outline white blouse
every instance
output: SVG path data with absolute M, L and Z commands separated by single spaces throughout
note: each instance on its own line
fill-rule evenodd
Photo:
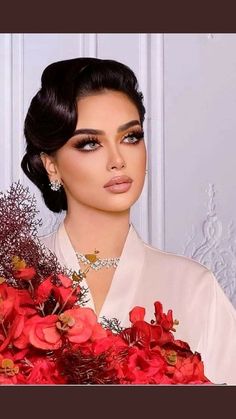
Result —
M 146 308 L 146 320 L 150 321 L 154 316 L 154 301 L 160 301 L 163 305 L 163 310 L 167 313 L 168 309 L 173 309 L 173 317 L 179 321 L 175 334 L 176 339 L 180 339 L 187 342 L 192 350 L 200 353 L 205 367 L 205 375 L 214 383 L 236 384 L 236 311 L 226 296 L 212 273 L 204 266 L 189 258 L 161 251 L 143 242 L 131 224 L 122 252 L 119 264 L 115 271 L 110 288 L 100 312 L 99 317 L 116 318 L 120 320 L 122 326 L 129 326 L 129 311 L 136 305 Z M 61 265 L 76 271 L 80 268 L 75 253 L 62 221 L 57 231 L 40 239 L 49 249 L 55 253 Z M 87 306 L 95 310 L 91 293 L 88 290 L 88 301 Z M 88 288 L 85 279 L 81 284 Z

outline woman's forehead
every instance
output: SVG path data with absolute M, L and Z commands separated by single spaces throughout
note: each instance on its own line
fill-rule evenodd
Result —
M 121 130 L 122 126 L 135 119 L 139 123 L 140 119 L 138 110 L 135 104 L 130 100 L 128 96 L 120 92 L 109 91 L 109 92 L 92 95 L 79 99 L 77 104 L 78 116 L 77 124 L 76 128 L 94 128 L 103 130 L 103 127 L 109 125 L 114 125 Z

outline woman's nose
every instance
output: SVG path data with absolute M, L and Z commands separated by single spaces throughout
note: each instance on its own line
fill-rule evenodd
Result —
M 118 170 L 125 167 L 126 165 L 125 161 L 123 157 L 118 150 L 114 150 L 110 155 L 108 159 L 108 170 L 118 169 Z

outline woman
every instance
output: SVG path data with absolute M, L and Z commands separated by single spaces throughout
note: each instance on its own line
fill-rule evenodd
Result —
M 216 383 L 236 384 L 236 312 L 210 271 L 202 265 L 190 259 L 160 251 L 143 242 L 130 222 L 130 209 L 140 195 L 144 183 L 146 167 L 146 151 L 144 141 L 143 124 L 145 112 L 142 93 L 138 89 L 136 77 L 128 67 L 115 61 L 90 58 L 80 58 L 51 64 L 43 71 L 41 88 L 31 102 L 25 121 L 26 153 L 22 161 L 22 167 L 27 176 L 38 186 L 49 209 L 55 212 L 66 210 L 66 216 L 56 232 L 44 237 L 40 240 L 55 253 L 61 263 L 80 273 L 89 289 L 88 306 L 92 307 L 100 317 L 118 318 L 123 326 L 129 326 L 129 311 L 136 305 L 146 307 L 146 320 L 151 321 L 154 311 L 153 301 L 160 300 L 166 312 L 170 307 L 179 322 L 175 336 L 189 343 L 192 350 L 200 352 L 205 365 L 205 372 L 208 378 Z

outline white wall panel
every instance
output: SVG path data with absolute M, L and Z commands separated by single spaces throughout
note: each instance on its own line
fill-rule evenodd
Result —
M 11 85 L 12 93 L 12 129 L 11 133 L 12 137 L 12 152 L 11 157 L 12 179 L 17 180 L 23 181 L 23 173 L 19 164 L 21 160 L 24 150 L 23 124 L 24 118 L 24 65 L 23 56 L 24 52 L 23 35 L 21 34 L 12 34 L 12 65 L 11 69 L 12 75 Z
M 164 38 L 164 52 L 165 144 L 165 212 L 166 250 L 183 253 L 193 257 L 210 267 L 216 273 L 217 278 L 232 300 L 236 303 L 236 265 L 235 236 L 230 235 L 229 226 L 235 226 L 236 218 L 235 169 L 236 141 L 235 143 L 236 125 L 235 111 L 236 107 L 236 34 L 214 34 L 210 37 L 206 34 L 166 34 Z M 209 184 L 214 186 L 214 195 L 211 188 Z
M 148 124 L 149 128 L 148 133 L 148 180 L 149 184 L 148 193 L 148 214 L 149 236 L 149 242 L 155 247 L 163 249 L 165 245 L 165 193 L 165 188 L 164 133 L 164 70 L 163 65 L 164 63 L 163 34 L 151 34 L 149 42 L 150 59 L 149 64 L 149 86 L 148 95 L 149 105 Z
M 12 181 L 12 166 L 11 162 L 12 150 L 12 43 L 11 34 L 0 34 L 0 60 L 1 64 L 0 69 L 0 88 L 1 92 L 0 99 L 0 105 L 1 109 L 0 116 L 0 146 L 1 160 L 2 164 L 0 166 L 0 184 L 1 190 L 7 189 L 10 185 Z

